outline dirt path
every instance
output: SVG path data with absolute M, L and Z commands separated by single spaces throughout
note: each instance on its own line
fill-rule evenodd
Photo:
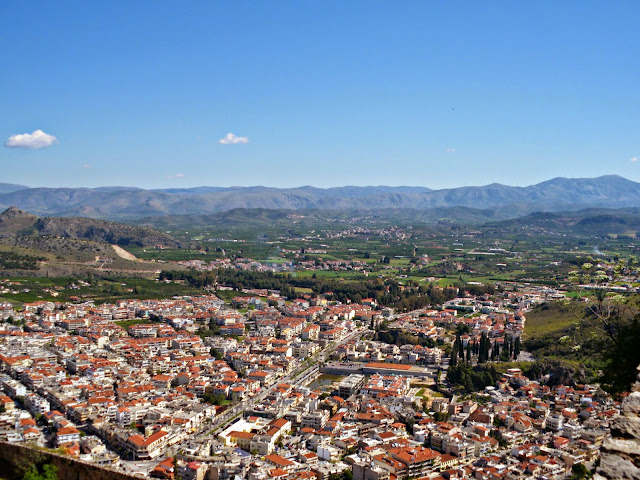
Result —
M 138 261 L 137 257 L 134 256 L 134 255 L 117 245 L 111 245 L 117 255 L 122 258 L 128 260 L 134 261 Z

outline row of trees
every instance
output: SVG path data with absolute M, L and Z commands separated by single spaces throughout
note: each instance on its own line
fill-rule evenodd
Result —
M 162 271 L 159 280 L 184 280 L 190 285 L 198 288 L 224 285 L 238 289 L 251 288 L 279 290 L 282 295 L 288 298 L 297 298 L 295 288 L 307 288 L 317 295 L 330 295 L 333 300 L 359 302 L 365 298 L 375 298 L 380 305 L 389 306 L 401 311 L 413 310 L 443 303 L 456 297 L 458 293 L 458 288 L 439 289 L 432 284 L 425 285 L 409 280 L 403 285 L 393 279 L 374 278 L 363 280 L 346 280 L 338 278 L 296 277 L 288 273 L 280 274 L 265 272 L 224 269 L 219 269 L 208 272 L 188 271 Z
M 0 252 L 0 270 L 36 270 L 40 261 L 46 260 L 45 257 L 36 256 L 25 254 L 25 255 L 10 251 Z
M 486 334 L 483 332 L 479 341 L 468 341 L 465 347 L 461 338 L 460 330 L 458 330 L 452 349 L 451 354 L 450 365 L 454 366 L 461 362 L 471 363 L 473 358 L 477 358 L 477 363 L 482 364 L 491 361 L 503 361 L 516 360 L 520 354 L 521 348 L 520 337 L 505 336 L 502 343 L 502 350 L 497 338 L 494 340 L 493 344 Z

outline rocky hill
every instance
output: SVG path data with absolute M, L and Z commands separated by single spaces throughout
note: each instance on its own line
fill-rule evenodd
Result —
M 150 228 L 87 218 L 67 217 L 49 217 L 39 218 L 15 207 L 11 207 L 0 214 L 0 235 L 24 237 L 35 236 L 39 237 L 47 236 L 114 244 L 122 246 L 133 245 L 144 247 L 160 245 L 175 248 L 182 246 L 181 242 L 166 234 Z
M 23 230 L 30 228 L 38 220 L 37 216 L 25 212 L 17 208 L 12 206 L 0 214 L 0 235 L 15 234 Z

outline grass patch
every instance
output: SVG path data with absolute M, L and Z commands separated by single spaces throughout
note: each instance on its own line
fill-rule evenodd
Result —
M 541 305 L 528 314 L 525 326 L 524 345 L 524 350 L 532 353 L 537 360 L 558 360 L 576 370 L 584 369 L 588 379 L 595 380 L 596 372 L 604 367 L 606 360 L 601 354 L 603 350 L 605 338 L 590 322 L 582 320 L 575 315 L 573 309 L 578 309 L 580 305 L 565 306 L 555 302 Z
M 528 314 L 525 326 L 525 338 L 538 338 L 553 334 L 558 334 L 565 331 L 568 327 L 572 327 L 579 323 L 579 319 L 572 313 L 566 310 L 558 304 L 552 303 L 537 308 Z
M 290 261 L 288 259 L 277 256 L 271 256 L 264 260 L 268 263 L 270 263 L 281 264 Z
M 243 292 L 234 290 L 217 290 L 215 293 L 220 299 L 228 303 L 232 303 L 234 298 L 239 297 L 252 297 L 252 298 L 256 297 L 266 301 L 266 298 Z
M 130 319 L 132 320 L 117 321 L 113 323 L 115 323 L 119 326 L 126 330 L 130 327 L 135 325 L 153 323 L 148 319 Z

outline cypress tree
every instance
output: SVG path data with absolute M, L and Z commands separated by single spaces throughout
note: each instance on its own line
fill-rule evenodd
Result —
M 483 333 L 480 340 L 480 347 L 479 358 L 478 363 L 482 363 L 486 362 L 489 358 L 489 342 L 487 337 L 485 333 Z
M 484 344 L 485 352 L 484 356 L 487 361 L 488 361 L 490 357 L 489 358 L 491 346 L 490 340 L 486 334 L 482 334 L 484 335 Z

